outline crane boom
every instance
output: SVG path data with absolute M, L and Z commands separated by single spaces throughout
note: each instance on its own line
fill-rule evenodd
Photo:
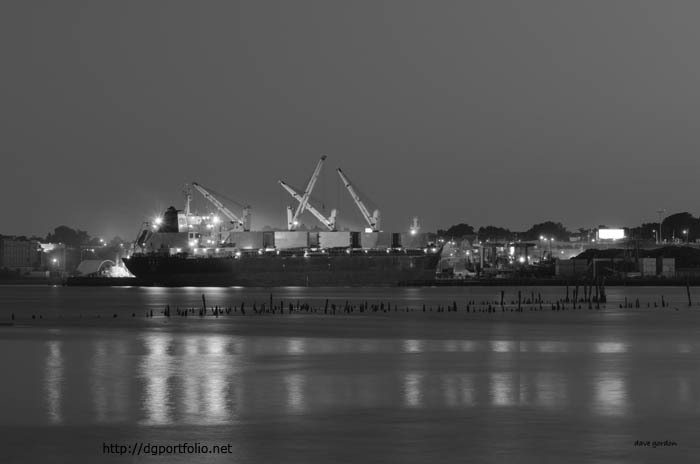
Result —
M 337 171 L 345 186 L 355 203 L 358 207 L 363 217 L 368 224 L 369 228 L 374 232 L 379 231 L 379 211 L 377 210 L 371 215 L 366 207 L 353 187 L 350 181 L 339 167 Z
M 298 224 L 299 217 L 304 211 L 309 202 L 309 198 L 320 173 L 323 163 L 326 159 L 326 155 L 321 155 L 321 158 L 316 165 L 316 168 L 311 176 L 305 190 L 303 195 L 298 199 L 299 203 L 296 209 L 292 215 L 291 208 L 287 208 L 287 228 L 290 230 L 294 230 Z
M 196 182 L 192 182 L 192 186 L 196 189 L 209 201 L 223 214 L 232 222 L 246 231 L 250 230 L 250 207 L 248 206 L 244 208 L 243 217 L 242 219 L 237 216 L 229 209 L 225 206 L 202 186 Z
M 329 218 L 324 217 L 320 212 L 309 203 L 307 201 L 305 209 L 309 211 L 325 226 L 330 230 L 333 231 L 336 229 L 335 221 L 337 210 L 333 209 Z M 295 199 L 301 203 L 304 198 L 296 192 L 296 191 L 283 181 L 279 180 L 279 184 Z M 290 210 L 292 209 L 289 207 L 290 214 L 288 214 L 290 220 L 293 226 L 294 220 Z
M 306 209 L 310 195 L 317 180 L 321 170 L 323 163 L 326 159 L 326 155 L 322 155 L 316 166 L 316 167 L 310 179 L 295 211 L 291 218 L 288 218 L 288 226 L 289 230 L 293 230 L 297 225 L 300 214 Z

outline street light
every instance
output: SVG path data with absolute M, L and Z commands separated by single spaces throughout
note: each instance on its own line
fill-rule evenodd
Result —
M 687 245 L 688 242 L 688 229 L 683 229 L 683 231 L 682 232 L 685 237 L 685 241 Z
M 659 217 L 659 223 L 657 240 L 657 244 L 661 243 L 662 241 L 662 231 L 661 226 L 663 217 L 662 217 L 665 212 L 664 208 L 656 211 L 658 213 Z

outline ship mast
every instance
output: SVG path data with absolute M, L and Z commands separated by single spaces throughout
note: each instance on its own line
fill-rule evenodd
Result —
M 192 198 L 192 192 L 191 187 L 187 184 L 185 184 L 185 188 L 183 191 L 185 198 L 185 208 L 184 213 L 186 217 L 190 217 L 191 211 L 190 206 Z

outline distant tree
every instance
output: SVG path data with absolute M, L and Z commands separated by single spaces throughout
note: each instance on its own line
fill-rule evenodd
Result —
M 46 242 L 57 243 L 62 243 L 69 246 L 76 247 L 86 244 L 90 241 L 90 237 L 86 231 L 78 230 L 80 229 L 75 230 L 69 227 L 63 225 L 55 228 L 53 233 L 49 233 L 46 238 Z
M 509 229 L 493 226 L 483 226 L 478 229 L 478 236 L 480 240 L 501 241 L 511 241 L 514 234 Z
M 452 226 L 446 230 L 438 230 L 438 234 L 440 237 L 453 238 L 460 238 L 471 235 L 475 234 L 474 228 L 470 225 L 463 223 Z
M 109 241 L 108 246 L 112 248 L 121 248 L 123 244 L 127 243 L 121 238 L 122 237 L 116 236 Z
M 655 240 L 656 236 L 658 232 L 658 223 L 644 223 L 640 226 L 634 227 L 629 229 L 629 233 L 627 236 L 633 239 L 642 240 Z
M 662 222 L 662 235 L 664 239 L 669 239 L 673 238 L 692 241 L 700 237 L 700 220 L 687 212 L 680 213 L 676 213 L 665 218 Z M 687 236 L 682 232 L 687 230 Z
M 564 241 L 568 240 L 571 234 L 560 222 L 545 221 L 545 222 L 533 225 L 530 229 L 526 231 L 523 235 L 526 240 L 538 240 L 542 236 L 552 238 L 552 237 L 558 240 Z

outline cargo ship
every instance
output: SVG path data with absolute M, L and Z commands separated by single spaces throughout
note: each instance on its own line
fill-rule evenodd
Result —
M 240 217 L 225 206 L 206 188 L 194 182 L 185 191 L 185 209 L 180 211 L 171 206 L 162 217 L 144 225 L 133 245 L 131 256 L 122 259 L 126 267 L 135 277 L 139 285 L 186 286 L 394 286 L 414 281 L 425 281 L 434 279 L 442 249 L 429 240 L 428 235 L 420 232 L 416 217 L 407 233 L 381 232 L 379 211 L 369 212 L 345 174 L 338 168 L 339 177 L 355 202 L 368 226 L 362 231 L 336 230 L 336 209 L 327 218 L 310 203 L 310 195 L 324 160 L 323 155 L 302 194 L 282 181 L 278 181 L 297 203 L 295 208 L 287 207 L 287 230 L 250 231 L 250 207 L 245 207 Z M 193 188 L 216 207 L 219 212 L 203 215 L 193 214 L 190 209 Z M 309 231 L 299 230 L 300 216 L 305 211 L 312 213 L 326 230 Z

